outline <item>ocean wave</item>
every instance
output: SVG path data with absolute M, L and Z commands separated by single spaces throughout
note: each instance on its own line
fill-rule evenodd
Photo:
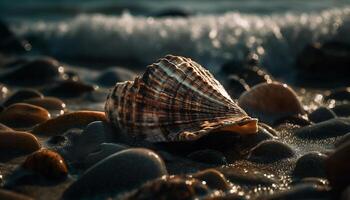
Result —
M 134 16 L 127 13 L 117 16 L 109 16 L 97 14 L 89 15 L 80 15 L 72 19 L 57 21 L 35 21 L 16 24 L 12 27 L 16 33 L 26 37 L 30 36 L 38 38 L 47 44 L 49 52 L 53 55 L 62 57 L 125 60 L 132 59 L 147 63 L 153 62 L 157 58 L 169 53 L 191 57 L 203 63 L 207 63 L 214 70 L 223 62 L 234 59 L 239 60 L 243 59 L 249 51 L 259 57 L 262 65 L 266 68 L 276 70 L 292 66 L 296 56 L 307 43 L 335 39 L 339 41 L 350 42 L 349 31 L 350 7 L 323 10 L 322 12 L 294 13 L 263 15 L 245 14 L 237 12 L 231 12 L 219 15 L 198 15 L 186 18 L 158 18 Z

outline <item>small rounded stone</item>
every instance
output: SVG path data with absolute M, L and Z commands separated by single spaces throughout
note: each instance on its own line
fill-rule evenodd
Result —
M 28 196 L 21 194 L 17 193 L 13 191 L 2 189 L 0 189 L 0 199 L 3 200 L 34 200 L 34 199 Z
M 349 103 L 345 103 L 345 104 L 336 105 L 333 109 L 332 107 L 332 111 L 334 111 L 334 112 L 337 116 L 344 117 L 349 117 L 350 115 L 350 105 Z
M 64 70 L 60 65 L 58 61 L 52 58 L 39 58 L 19 66 L 4 74 L 0 76 L 0 80 L 5 83 L 13 85 L 26 86 L 30 85 L 31 86 L 36 86 L 50 83 L 55 80 L 60 78 Z
M 220 190 L 225 191 L 229 189 L 230 188 L 228 184 L 228 182 L 224 175 L 220 172 L 214 169 L 207 169 L 196 173 L 192 175 L 192 177 L 206 182 L 206 185 L 212 189 L 216 190 Z
M 28 169 L 42 175 L 47 178 L 50 179 L 60 179 L 65 178 L 68 174 L 68 168 L 66 163 L 64 159 L 57 153 L 47 149 L 42 149 L 40 150 L 35 152 L 27 157 L 23 165 L 22 166 L 23 168 Z
M 44 97 L 43 94 L 36 90 L 32 89 L 21 89 L 23 90 L 19 90 L 10 96 L 3 104 L 6 107 L 11 105 L 15 103 L 19 103 L 24 101 L 25 100 L 33 98 L 42 98 Z
M 293 172 L 293 175 L 300 178 L 309 177 L 325 177 L 325 166 L 324 164 L 327 157 L 327 156 L 318 152 L 311 152 L 304 155 L 297 160 L 296 165 Z
M 91 111 L 75 111 L 77 112 L 68 113 L 49 120 L 35 127 L 32 131 L 32 133 L 40 135 L 48 135 L 50 136 L 57 135 L 61 134 L 70 129 L 75 128 L 81 128 L 86 126 L 90 123 L 96 121 L 101 121 L 106 122 L 105 112 Z
M 335 113 L 331 110 L 325 107 L 320 107 L 314 111 L 313 112 L 308 115 L 310 116 L 308 116 L 310 120 L 316 123 L 322 122 L 327 120 L 332 119 L 337 117 Z
M 121 144 L 107 143 L 104 143 L 100 144 L 97 150 L 93 152 L 90 153 L 86 158 L 84 162 L 85 165 L 87 166 L 91 166 L 95 164 L 105 158 L 113 154 L 126 149 L 129 148 L 126 146 Z
M 9 127 L 1 123 L 0 124 L 0 131 L 12 131 L 14 130 Z
M 61 100 L 57 98 L 53 97 L 46 97 L 42 98 L 33 98 L 22 101 L 25 103 L 42 107 L 48 110 L 63 110 L 66 108 L 66 104 Z
M 148 149 L 138 148 L 124 150 L 107 157 L 90 168 L 75 182 L 65 191 L 64 197 L 71 198 L 75 198 L 84 196 L 95 195 L 104 192 L 114 192 L 114 194 L 134 189 L 148 181 L 167 175 L 167 171 L 164 163 L 158 155 Z
M 274 162 L 283 159 L 292 157 L 295 153 L 293 149 L 288 145 L 278 141 L 270 140 L 265 140 L 253 148 L 250 153 L 250 160 L 252 160 L 258 162 Z
M 133 72 L 125 68 L 117 67 L 113 67 L 102 72 L 100 76 L 97 78 L 96 82 L 100 85 L 109 87 L 114 86 L 116 82 L 121 82 L 125 81 L 132 80 L 135 78 L 136 74 Z
M 350 119 L 346 118 L 334 118 L 336 119 L 332 119 L 315 124 L 303 127 L 295 131 L 296 136 L 306 139 L 321 139 L 339 136 L 345 135 L 346 133 L 350 132 Z
M 220 152 L 215 150 L 209 149 L 203 149 L 205 150 L 200 150 L 190 153 L 187 157 L 192 160 L 199 162 L 210 164 L 219 165 L 223 165 L 227 164 L 227 162 L 226 158 L 223 153 Z
M 0 149 L 4 150 L 5 151 L 16 151 L 16 150 L 27 153 L 30 153 L 37 150 L 41 148 L 41 146 L 38 140 L 35 136 L 31 134 L 26 132 L 12 131 L 0 131 Z
M 79 81 L 65 80 L 51 87 L 46 89 L 43 91 L 45 95 L 53 96 L 57 97 L 70 98 L 78 97 L 86 93 L 88 93 L 93 91 L 97 88 L 95 86 L 84 83 Z
M 50 119 L 50 113 L 45 109 L 41 107 L 23 103 L 15 103 L 17 104 L 13 104 L 5 109 L 4 111 L 0 113 L 0 123 L 2 123 L 11 127 L 22 128 L 31 127 L 37 124 L 43 123 L 44 122 Z
M 326 165 L 326 171 L 327 177 L 330 182 L 330 183 L 334 188 L 335 190 L 340 191 L 350 184 L 350 175 L 349 171 L 350 167 L 350 142 L 346 142 L 348 143 L 342 145 L 332 154 L 327 158 L 325 163 Z

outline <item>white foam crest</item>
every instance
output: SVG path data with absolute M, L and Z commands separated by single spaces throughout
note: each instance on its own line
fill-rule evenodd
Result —
M 166 18 L 160 19 L 148 17 L 137 17 L 126 13 L 120 16 L 90 15 L 80 15 L 72 19 L 55 22 L 28 22 L 19 24 L 13 27 L 16 32 L 22 35 L 32 35 L 45 39 L 48 44 L 51 54 L 63 56 L 108 59 L 135 59 L 148 63 L 152 62 L 161 56 L 170 53 L 191 57 L 200 62 L 210 63 L 215 61 L 219 63 L 232 59 L 242 59 L 248 50 L 254 52 L 259 56 L 266 67 L 274 69 L 290 65 L 293 61 L 296 55 L 307 43 L 335 38 L 342 41 L 350 41 L 349 30 L 350 8 L 331 9 L 316 13 L 294 13 L 263 15 L 244 14 L 236 12 L 232 12 L 220 15 L 199 15 L 186 18 Z

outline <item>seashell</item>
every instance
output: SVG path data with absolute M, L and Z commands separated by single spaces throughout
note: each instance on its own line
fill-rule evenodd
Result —
M 297 114 L 304 114 L 305 112 L 300 102 L 297 97 L 296 93 L 286 84 L 276 82 L 270 83 L 262 83 L 255 86 L 250 90 L 245 92 L 239 97 L 238 101 L 238 105 L 248 112 L 251 116 L 257 117 L 263 121 L 273 121 L 280 118 L 289 116 Z
M 196 140 L 212 132 L 227 131 L 245 134 L 252 134 L 257 132 L 257 120 L 248 116 L 245 111 L 238 106 L 231 98 L 220 83 L 214 78 L 212 74 L 197 63 L 188 58 L 177 56 L 168 55 L 147 67 L 146 72 L 140 77 L 136 77 L 134 81 L 129 81 L 118 83 L 108 97 L 105 107 L 106 116 L 111 123 L 130 134 L 152 142 L 181 141 Z

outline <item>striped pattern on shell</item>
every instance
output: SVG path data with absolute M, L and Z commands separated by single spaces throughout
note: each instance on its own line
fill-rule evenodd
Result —
M 207 134 L 220 131 L 230 131 L 244 134 L 257 133 L 257 120 L 249 117 L 231 98 L 220 83 L 216 80 L 210 72 L 195 62 L 188 58 L 177 56 L 167 55 L 167 56 L 148 66 L 144 74 L 133 81 L 129 81 L 118 83 L 107 98 L 105 109 L 108 120 L 114 125 L 125 131 L 129 134 L 145 139 L 152 142 L 177 141 L 196 140 Z

